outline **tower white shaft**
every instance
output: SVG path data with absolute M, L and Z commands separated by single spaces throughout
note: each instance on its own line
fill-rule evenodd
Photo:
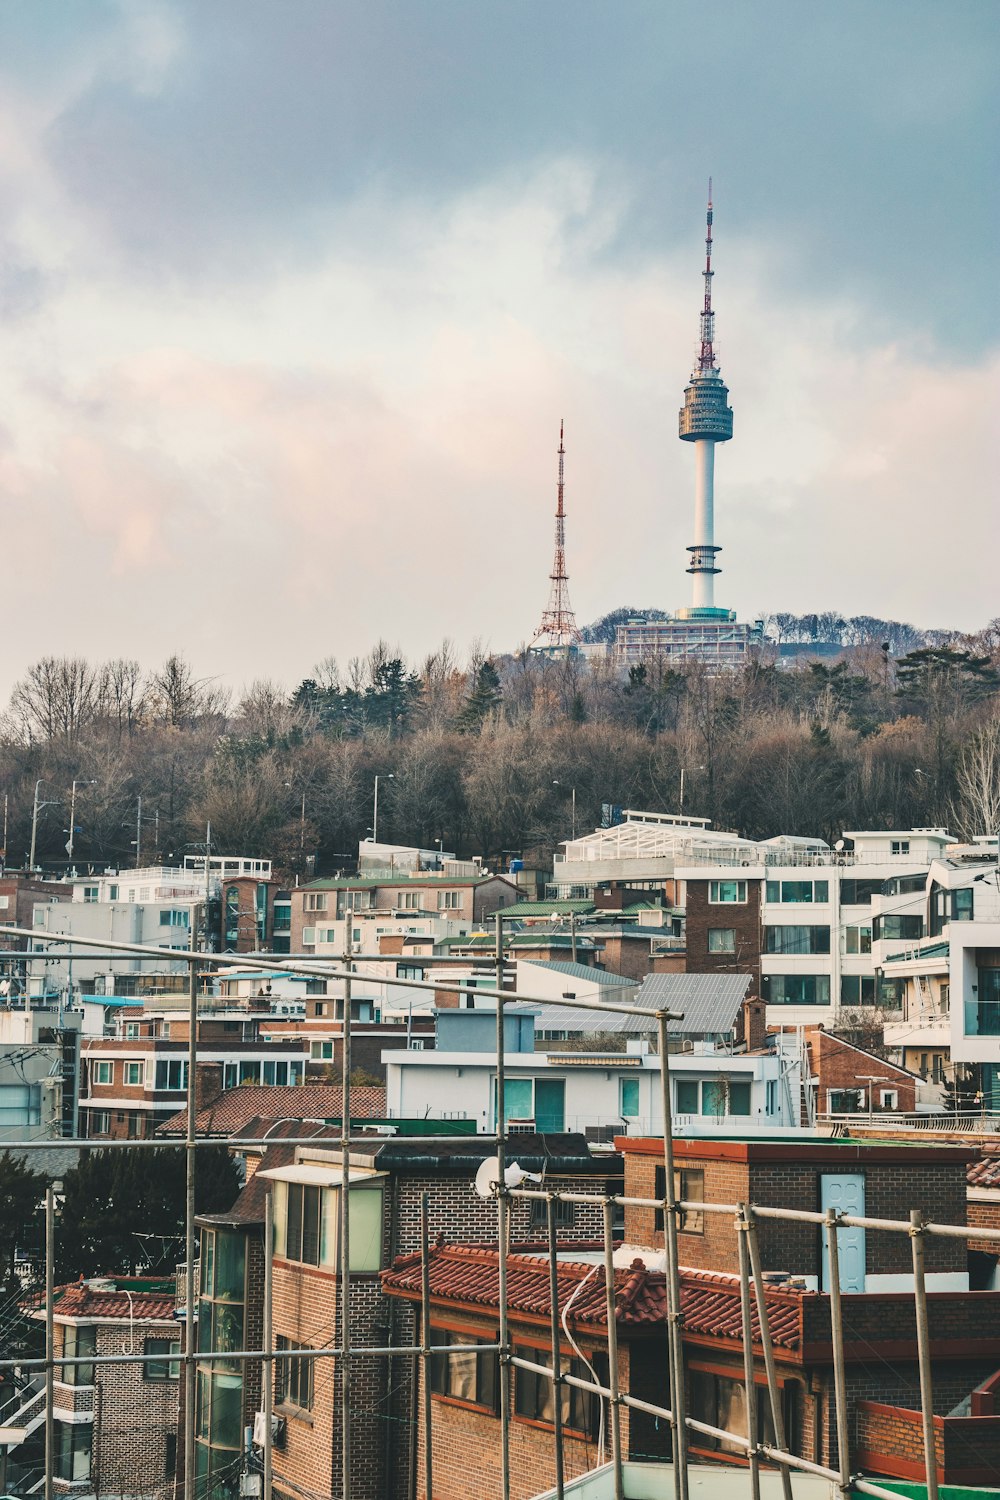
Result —
M 699 439 L 695 444 L 695 539 L 693 551 L 696 555 L 704 553 L 710 562 L 714 559 L 714 463 L 715 439 Z M 698 608 L 714 608 L 714 571 L 698 569 L 693 575 L 693 607 Z

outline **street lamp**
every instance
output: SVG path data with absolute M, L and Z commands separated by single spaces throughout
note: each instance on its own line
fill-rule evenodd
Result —
M 372 837 L 373 844 L 377 844 L 378 840 L 378 813 L 379 785 L 380 775 L 376 774 L 374 780 L 374 795 Z M 385 779 L 394 779 L 394 773 L 387 773 Z
M 576 833 L 576 790 L 575 785 L 571 787 L 571 830 L 572 838 L 575 839 Z M 553 786 L 561 786 L 562 783 L 556 778 L 552 783 Z
M 679 795 L 679 815 L 683 814 L 685 788 L 685 778 L 687 769 L 697 772 L 707 769 L 703 764 L 692 768 L 686 768 L 682 766 L 680 770 Z
M 72 783 L 69 825 L 68 833 L 69 837 L 65 846 L 70 864 L 72 864 L 75 834 L 75 813 L 76 791 L 78 786 L 98 784 L 96 780 L 78 780 L 74 779 Z

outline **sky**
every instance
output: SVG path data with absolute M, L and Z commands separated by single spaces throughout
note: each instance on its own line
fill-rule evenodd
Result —
M 621 605 L 669 608 L 688 603 L 694 455 L 675 425 L 698 334 L 707 178 L 714 176 L 717 344 L 736 429 L 716 460 L 717 601 L 749 619 L 766 612 L 834 609 L 972 631 L 1000 612 L 997 578 L 1000 336 L 996 283 L 999 8 L 993 0 L 754 0 L 695 6 L 666 0 L 30 0 L 5 0 L 0 9 L 0 500 L 5 638 L 0 695 L 42 654 L 133 655 L 151 667 L 178 651 L 201 673 L 237 687 L 263 676 L 294 685 L 328 655 L 345 662 L 383 638 L 415 662 L 443 640 L 507 651 L 530 639 L 549 595 L 559 420 L 565 419 L 567 551 L 571 598 L 581 624 Z

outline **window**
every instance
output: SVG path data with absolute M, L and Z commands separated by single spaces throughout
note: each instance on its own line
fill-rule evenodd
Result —
M 890 846 L 890 851 L 892 856 L 908 855 L 910 851 L 910 840 L 892 840 Z
M 552 1426 L 555 1418 L 553 1381 L 549 1376 L 515 1367 L 515 1413 L 518 1417 Z M 594 1393 L 564 1384 L 560 1392 L 562 1425 L 566 1429 L 589 1437 L 596 1436 L 596 1424 L 599 1420 L 598 1399 Z M 573 1357 L 562 1361 L 563 1373 L 589 1382 L 594 1377 L 580 1359 Z M 538 1364 L 551 1364 L 551 1351 L 520 1347 L 515 1347 L 515 1355 Z
M 334 1044 L 332 1040 L 316 1041 L 311 1043 L 310 1051 L 311 1059 L 315 1061 L 332 1060 L 334 1056 Z
M 766 1084 L 766 1101 L 765 1112 L 769 1115 L 774 1115 L 778 1113 L 778 1084 L 777 1080 L 768 1080 Z
M 125 1063 L 124 1068 L 125 1077 L 124 1081 L 127 1086 L 141 1086 L 144 1082 L 144 1073 L 145 1065 L 143 1061 L 130 1061 Z
M 431 1355 L 430 1386 L 432 1393 L 439 1397 L 468 1403 L 494 1413 L 497 1409 L 498 1385 L 498 1353 L 488 1349 L 479 1354 L 474 1350 L 463 1352 L 442 1350 Z M 478 1345 L 488 1342 L 480 1337 L 431 1326 L 431 1342 L 435 1345 Z
M 703 1169 L 674 1168 L 674 1202 L 705 1202 Z M 678 1232 L 702 1234 L 704 1230 L 704 1212 L 690 1208 L 678 1211 L 677 1220 Z M 665 1196 L 665 1169 L 661 1166 L 656 1166 L 654 1196 L 661 1199 Z M 662 1208 L 657 1208 L 654 1217 L 654 1229 L 661 1231 L 664 1227 L 664 1214 Z
M 146 1381 L 166 1381 L 179 1379 L 180 1369 L 180 1340 L 165 1338 L 147 1338 L 144 1342 L 144 1353 L 148 1356 L 158 1356 L 144 1364 L 144 1377 Z
M 951 894 L 951 920 L 956 921 L 972 921 L 974 912 L 974 893 L 971 886 L 966 888 L 956 889 Z
M 554 1219 L 556 1228 L 568 1228 L 573 1226 L 575 1218 L 574 1212 L 575 1204 L 557 1199 L 554 1204 Z M 530 1227 L 535 1230 L 547 1229 L 548 1221 L 548 1206 L 547 1201 L 532 1198 L 530 1213 Z
M 165 1437 L 165 1453 L 164 1476 L 167 1480 L 174 1479 L 176 1470 L 177 1434 L 173 1432 L 166 1432 Z
M 886 914 L 873 918 L 872 935 L 875 941 L 884 940 L 918 939 L 924 936 L 922 915 Z
M 187 1088 L 187 1062 L 179 1059 L 160 1059 L 156 1061 L 155 1074 L 155 1086 L 157 1090 L 161 1090 L 178 1092 Z
M 275 1402 L 291 1405 L 303 1410 L 312 1410 L 314 1394 L 314 1360 L 293 1355 L 275 1360 Z M 310 1347 L 290 1340 L 278 1334 L 275 1346 L 277 1352 L 305 1349 Z
M 189 917 L 187 910 L 177 909 L 163 909 L 159 915 L 159 923 L 161 927 L 188 927 Z
M 91 1423 L 71 1423 L 55 1420 L 55 1476 L 60 1479 L 70 1481 L 88 1480 L 90 1474 L 91 1458 L 91 1440 L 93 1428 Z
M 93 1083 L 97 1085 L 110 1085 L 113 1081 L 113 1063 L 110 1061 L 98 1061 L 93 1064 Z
M 841 902 L 842 906 L 857 905 L 869 905 L 873 895 L 882 893 L 882 881 L 875 879 L 856 879 L 852 878 L 841 880 Z
M 88 904 L 93 904 L 98 902 L 99 898 L 99 886 L 89 885 L 83 888 L 83 901 Z
M 633 1119 L 639 1116 L 639 1090 L 640 1086 L 638 1078 L 622 1078 L 619 1082 L 619 1113 L 623 1119 Z
M 880 976 L 877 988 L 876 1003 L 885 1009 L 901 1010 L 903 1006 L 906 987 L 906 980 L 898 978 L 887 978 Z
M 866 925 L 864 926 L 848 926 L 845 931 L 845 953 L 850 954 L 867 954 L 871 953 L 872 935 L 872 926 Z
M 708 928 L 708 953 L 735 954 L 735 943 L 736 935 L 734 929 L 726 928 Z
M 314 946 L 316 942 L 316 930 L 315 926 L 304 926 L 302 930 L 302 942 L 304 946 Z
M 829 899 L 829 884 L 827 880 L 817 881 L 798 880 L 800 881 L 766 881 L 766 900 L 770 903 L 826 903 Z
M 457 890 L 443 891 L 438 893 L 438 905 L 439 909 L 458 909 L 461 904 L 461 892 Z
M 124 1033 L 126 1039 L 134 1040 L 139 1038 L 140 1034 L 140 1025 L 136 1022 L 129 1022 L 125 1024 Z
M 398 896 L 398 906 L 403 909 L 418 909 L 420 901 L 420 893 L 417 891 L 401 891 Z
M 108 892 L 108 901 L 115 902 L 119 900 L 119 884 L 110 884 Z
M 765 975 L 762 979 L 762 996 L 768 1004 L 806 1005 L 830 1005 L 830 979 L 828 975 Z
M 323 979 L 310 979 L 306 981 L 305 990 L 307 996 L 326 996 L 327 992 L 327 981 Z
M 884 1109 L 896 1110 L 898 1107 L 898 1091 L 883 1089 L 879 1091 L 879 1106 Z
M 62 1357 L 67 1359 L 88 1357 L 96 1354 L 96 1325 L 64 1325 Z M 89 1359 L 86 1363 L 57 1367 L 55 1378 L 66 1385 L 89 1387 L 94 1385 L 94 1364 Z
M 304 901 L 303 908 L 305 912 L 316 913 L 325 913 L 328 908 L 328 898 L 325 892 L 306 891 L 304 895 Z
M 106 1111 L 90 1111 L 90 1136 L 108 1135 L 110 1128 L 110 1113 Z
M 747 900 L 747 882 L 743 880 L 709 881 L 709 904 L 745 904 Z
M 746 1438 L 748 1434 L 745 1385 L 736 1375 L 728 1376 L 716 1372 L 693 1367 L 690 1371 L 690 1415 L 699 1421 L 731 1433 L 736 1437 Z M 773 1425 L 766 1391 L 758 1389 L 756 1403 L 757 1441 L 769 1444 L 774 1444 Z M 692 1435 L 692 1442 L 703 1448 L 745 1456 L 747 1450 L 737 1442 L 700 1433 Z M 782 1392 L 787 1434 L 791 1433 L 789 1405 Z M 792 1443 L 794 1439 L 789 1434 L 787 1442 Z
M 874 975 L 841 975 L 841 1003 L 846 1006 L 874 1005 L 875 1001 L 876 982 Z
M 825 926 L 768 926 L 764 928 L 765 938 L 765 952 L 772 954 L 794 955 L 803 954 L 824 954 L 830 952 L 830 928 Z

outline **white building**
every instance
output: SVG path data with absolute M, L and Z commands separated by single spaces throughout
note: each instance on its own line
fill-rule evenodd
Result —
M 535 1007 L 515 1004 L 505 1009 L 505 1113 L 509 1130 L 572 1131 L 648 1135 L 663 1134 L 661 1062 L 644 1040 L 628 1040 L 626 1051 L 535 1051 Z M 694 1134 L 752 1127 L 755 1133 L 800 1126 L 801 1071 L 797 1049 L 740 1054 L 695 1042 L 690 1050 L 670 1055 L 673 1119 L 677 1130 Z M 387 1070 L 387 1114 L 391 1118 L 475 1119 L 480 1133 L 493 1133 L 497 1126 L 495 1011 L 446 1011 L 438 1014 L 436 1047 L 433 1051 L 387 1051 L 381 1056 Z

